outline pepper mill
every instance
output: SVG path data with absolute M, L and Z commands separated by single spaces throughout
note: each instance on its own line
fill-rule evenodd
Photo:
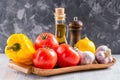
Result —
M 75 46 L 76 42 L 80 40 L 81 38 L 81 31 L 83 27 L 83 23 L 80 21 L 79 21 L 77 17 L 76 18 L 75 16 L 73 21 L 69 23 L 68 28 L 69 28 L 70 40 L 69 44 L 73 47 Z

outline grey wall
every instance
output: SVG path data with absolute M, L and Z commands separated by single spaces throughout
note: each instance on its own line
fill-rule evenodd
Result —
M 120 0 L 0 0 L 0 52 L 4 52 L 4 46 L 5 48 L 7 38 L 12 34 L 21 32 L 26 34 L 34 41 L 37 35 L 40 33 L 48 31 L 54 33 L 54 15 L 53 15 L 55 7 L 59 7 L 61 6 L 66 8 L 67 19 L 67 23 L 72 20 L 73 17 L 76 16 L 83 22 L 85 27 L 84 28 L 82 32 L 82 36 L 84 36 L 86 34 L 90 39 L 94 41 L 97 46 L 104 44 L 108 46 L 112 49 L 113 54 L 120 53 Z

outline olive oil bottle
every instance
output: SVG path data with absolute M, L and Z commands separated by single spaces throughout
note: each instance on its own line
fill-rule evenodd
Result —
M 59 43 L 59 44 L 66 43 L 67 43 L 66 36 L 66 29 L 65 20 L 65 16 L 66 16 L 64 12 L 64 8 L 56 8 L 55 11 L 55 15 L 54 13 L 55 17 L 55 36 L 56 36 Z

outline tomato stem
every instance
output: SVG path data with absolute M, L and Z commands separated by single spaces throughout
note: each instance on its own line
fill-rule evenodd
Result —
M 42 38 L 43 40 L 47 39 L 47 34 L 45 35 L 43 34 Z

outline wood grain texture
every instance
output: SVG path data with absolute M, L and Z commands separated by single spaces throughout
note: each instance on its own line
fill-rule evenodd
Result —
M 61 68 L 47 69 L 43 69 L 37 68 L 33 66 L 23 65 L 25 64 L 20 64 L 16 63 L 11 60 L 9 61 L 8 66 L 9 68 L 10 66 L 10 68 L 23 73 L 28 74 L 32 73 L 40 76 L 49 76 L 53 75 L 62 74 L 66 73 L 66 74 L 70 72 L 81 71 L 83 71 L 96 70 L 108 68 L 115 64 L 116 63 L 116 59 L 114 58 L 112 62 L 113 63 L 103 64 L 95 64 L 81 65 L 66 67 Z
M 4 54 L 0 54 L 0 80 L 96 80 L 94 79 L 101 80 L 118 80 L 120 77 L 120 67 L 119 69 L 120 65 L 120 55 L 113 55 L 113 57 L 115 57 L 117 61 L 115 65 L 110 68 L 106 69 L 98 70 L 91 71 L 77 72 L 64 74 L 52 76 L 47 77 L 43 77 L 32 74 L 25 74 L 9 68 L 8 65 L 9 60 L 8 59 Z
M 116 62 L 115 58 L 112 63 L 106 64 L 96 64 L 82 65 L 75 66 L 67 67 L 60 68 L 50 69 L 42 69 L 34 67 L 33 66 L 32 73 L 33 73 L 37 75 L 44 76 L 48 76 L 53 75 L 66 73 L 66 74 L 70 72 L 80 71 L 84 71 L 95 70 L 103 69 L 111 67 L 112 65 L 116 63 Z
M 29 66 L 20 64 L 13 62 L 10 60 L 8 64 L 8 68 L 9 67 L 15 70 L 22 72 L 26 74 L 28 74 L 32 73 L 32 66 Z

